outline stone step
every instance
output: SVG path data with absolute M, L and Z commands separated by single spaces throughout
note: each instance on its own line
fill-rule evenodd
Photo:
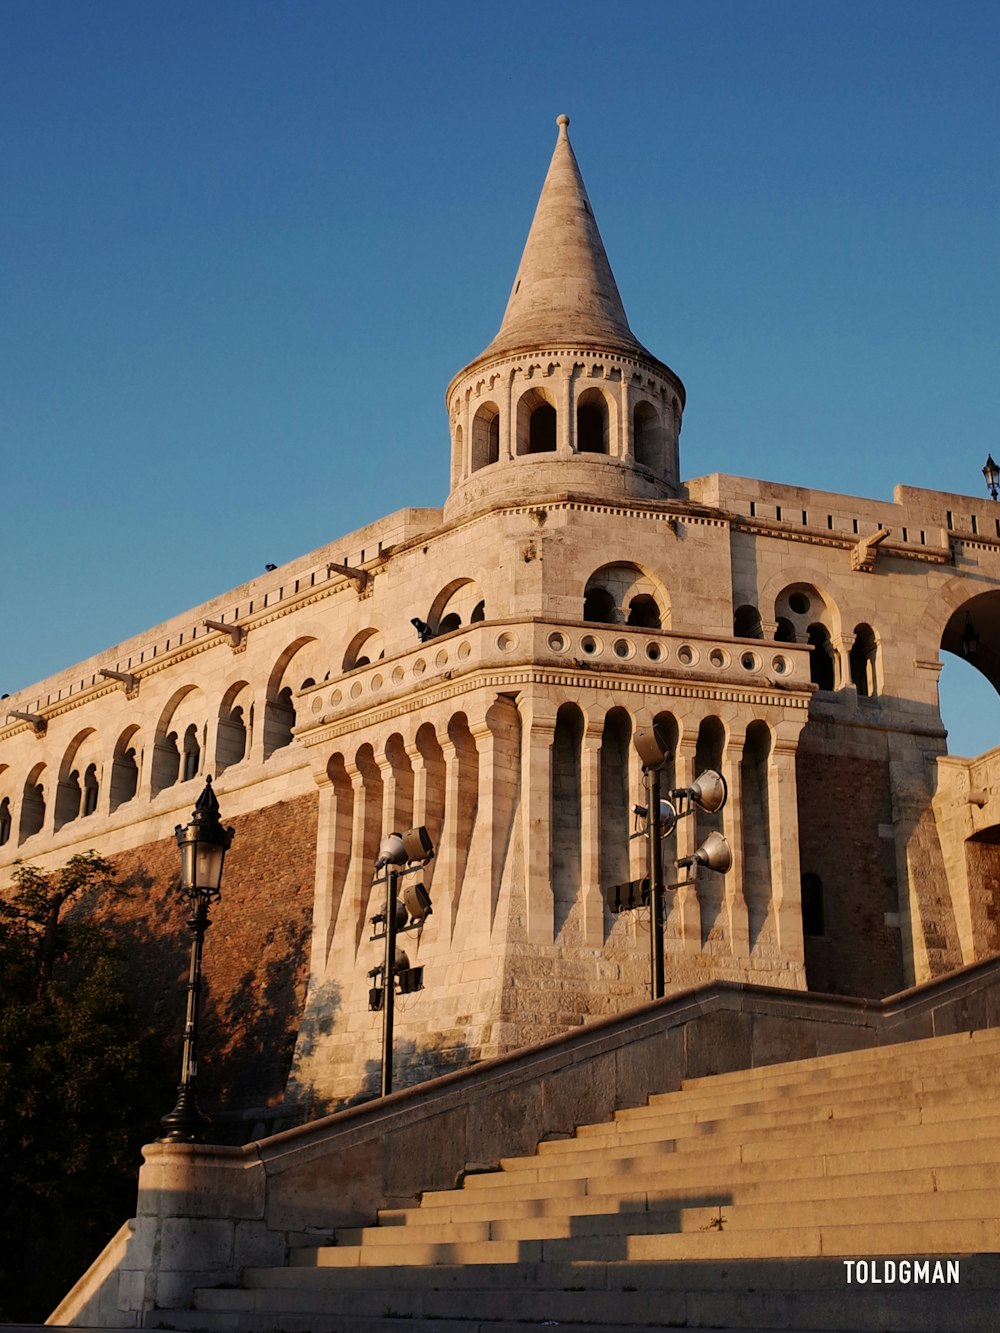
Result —
M 607 1235 L 525 1240 L 479 1240 L 444 1242 L 409 1242 L 401 1235 L 399 1244 L 319 1246 L 313 1253 L 317 1267 L 408 1267 L 416 1265 L 600 1261 L 786 1257 L 832 1255 L 852 1257 L 920 1253 L 992 1252 L 1000 1246 L 1000 1223 L 994 1218 L 929 1219 L 909 1222 L 896 1216 L 888 1220 L 742 1229 L 709 1227 L 693 1231 L 646 1235 L 621 1235 L 611 1244 Z
M 1000 1046 L 1000 1027 L 922 1039 L 917 1041 L 811 1057 L 797 1060 L 688 1078 L 682 1084 L 682 1091 L 694 1090 L 711 1085 L 720 1091 L 740 1085 L 761 1082 L 777 1083 L 802 1078 L 807 1082 L 832 1070 L 843 1069 L 859 1072 L 868 1066 L 875 1066 L 881 1071 L 889 1071 L 901 1065 L 930 1068 L 943 1061 L 967 1058 L 980 1053 L 995 1052 Z
M 888 1171 L 861 1170 L 837 1176 L 824 1176 L 822 1159 L 806 1159 L 801 1165 L 812 1168 L 809 1174 L 761 1178 L 757 1168 L 739 1166 L 727 1172 L 718 1190 L 727 1189 L 739 1204 L 779 1203 L 826 1199 L 859 1199 L 871 1194 L 903 1195 L 991 1188 L 1000 1194 L 1000 1163 L 922 1167 Z M 612 1188 L 599 1195 L 589 1188 L 586 1193 L 553 1196 L 548 1192 L 533 1198 L 505 1196 L 484 1201 L 480 1198 L 468 1200 L 457 1190 L 453 1204 L 423 1211 L 419 1206 L 406 1209 L 380 1210 L 377 1224 L 384 1228 L 427 1224 L 431 1219 L 445 1222 L 468 1221 L 472 1222 L 587 1215 L 613 1211 L 642 1212 L 681 1201 L 692 1187 L 710 1188 L 716 1183 L 701 1172 L 688 1172 L 685 1179 L 671 1180 L 671 1187 L 652 1187 L 628 1193 Z
M 876 1171 L 936 1170 L 978 1162 L 988 1166 L 1000 1163 L 1000 1129 L 989 1137 L 967 1136 L 959 1128 L 939 1125 L 902 1129 L 885 1148 L 885 1135 L 873 1134 L 865 1141 L 838 1145 L 838 1151 L 803 1152 L 801 1143 L 786 1145 L 783 1157 L 781 1140 L 762 1145 L 703 1146 L 698 1152 L 644 1154 L 600 1164 L 596 1169 L 576 1172 L 547 1168 L 532 1175 L 527 1172 L 498 1172 L 467 1178 L 463 1189 L 425 1192 L 420 1209 L 444 1208 L 475 1202 L 493 1206 L 498 1198 L 532 1200 L 618 1193 L 627 1198 L 659 1189 L 684 1187 L 729 1179 L 738 1183 L 762 1178 L 760 1161 L 769 1161 L 768 1179 L 794 1180 L 817 1175 L 836 1177 Z
M 538 1145 L 537 1155 L 546 1158 L 577 1152 L 707 1133 L 724 1133 L 731 1129 L 744 1133 L 749 1129 L 778 1127 L 827 1121 L 861 1121 L 866 1117 L 895 1113 L 901 1115 L 945 1107 L 947 1114 L 984 1115 L 996 1104 L 1000 1080 L 994 1080 L 995 1087 L 964 1083 L 919 1091 L 908 1089 L 871 1091 L 847 1099 L 816 1096 L 800 1099 L 785 1107 L 774 1101 L 717 1110 L 704 1108 L 692 1115 L 682 1108 L 666 1113 L 658 1110 L 641 1118 L 580 1127 L 575 1138 L 545 1141 Z
M 697 1196 L 682 1196 L 646 1209 L 617 1209 L 603 1212 L 551 1214 L 533 1218 L 435 1220 L 408 1224 L 404 1229 L 390 1225 L 337 1230 L 337 1245 L 396 1248 L 401 1244 L 463 1244 L 469 1242 L 601 1237 L 613 1242 L 624 1236 L 686 1233 L 714 1228 L 737 1231 L 796 1226 L 848 1226 L 863 1218 L 866 1225 L 903 1219 L 902 1230 L 914 1222 L 981 1219 L 994 1212 L 996 1195 L 992 1189 L 954 1190 L 893 1194 L 871 1192 L 862 1196 L 753 1202 L 733 1198 L 731 1189 L 721 1188 L 716 1192 L 706 1189 Z
M 958 1138 L 967 1143 L 992 1143 L 1000 1133 L 996 1115 L 982 1114 L 956 1124 L 947 1115 L 922 1117 L 920 1113 L 886 1114 L 854 1122 L 821 1121 L 786 1126 L 780 1134 L 769 1128 L 704 1135 L 551 1156 L 502 1160 L 500 1171 L 467 1176 L 462 1189 L 470 1194 L 517 1187 L 517 1180 L 547 1182 L 607 1174 L 613 1164 L 615 1172 L 630 1173 L 662 1169 L 670 1163 L 680 1169 L 683 1159 L 725 1162 L 778 1161 L 810 1153 L 831 1157 L 847 1152 L 881 1148 L 889 1141 L 896 1147 L 937 1144 Z
M 951 1092 L 958 1098 L 963 1088 L 978 1096 L 995 1096 L 1000 1089 L 1000 1062 L 968 1068 L 909 1074 L 879 1079 L 877 1089 L 873 1089 L 871 1075 L 861 1078 L 839 1080 L 844 1086 L 832 1086 L 828 1080 L 800 1088 L 794 1094 L 795 1105 L 808 1106 L 822 1101 L 846 1105 L 862 1102 L 876 1094 L 883 1098 L 892 1095 L 902 1098 L 918 1097 L 939 1092 Z M 654 1096 L 647 1105 L 620 1109 L 610 1120 L 580 1126 L 576 1133 L 582 1136 L 599 1135 L 615 1126 L 629 1127 L 674 1114 L 683 1114 L 692 1122 L 767 1109 L 789 1099 L 783 1094 L 771 1089 L 753 1089 L 712 1097 L 706 1093 L 698 1096 L 681 1092 Z

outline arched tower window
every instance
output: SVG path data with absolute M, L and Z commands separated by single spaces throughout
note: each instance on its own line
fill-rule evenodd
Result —
M 134 726 L 126 730 L 119 739 L 116 745 L 112 764 L 110 794 L 110 806 L 111 812 L 134 798 L 138 789 L 139 778 L 138 741 L 139 737 L 138 728 Z
M 583 453 L 609 454 L 609 416 L 607 402 L 600 389 L 591 388 L 584 391 L 577 400 L 577 451 Z
M 519 399 L 517 410 L 517 452 L 519 456 L 556 451 L 556 409 L 540 389 L 531 389 Z
M 496 404 L 491 402 L 482 405 L 476 412 L 472 425 L 472 452 L 471 469 L 475 471 L 499 461 L 499 444 L 500 414 Z
M 851 678 L 859 696 L 873 698 L 877 693 L 877 678 L 876 674 L 877 648 L 874 632 L 868 624 L 859 624 L 855 629 L 855 638 L 849 654 Z
M 633 412 L 633 452 L 636 462 L 653 470 L 660 470 L 662 466 L 663 444 L 663 429 L 660 415 L 651 403 L 645 401 L 637 404 Z
M 7 844 L 11 836 L 12 824 L 12 819 L 10 805 L 10 799 L 5 797 L 0 803 L 0 846 Z

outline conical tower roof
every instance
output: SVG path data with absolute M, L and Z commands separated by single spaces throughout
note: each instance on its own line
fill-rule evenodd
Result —
M 558 137 L 500 330 L 477 361 L 525 348 L 555 344 L 592 345 L 650 357 L 631 331 L 567 131 L 569 116 L 558 116 Z

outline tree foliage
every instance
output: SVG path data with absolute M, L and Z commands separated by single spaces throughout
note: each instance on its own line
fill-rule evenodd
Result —
M 170 1080 L 160 1040 L 141 1033 L 118 974 L 119 947 L 111 930 L 92 915 L 98 901 L 120 894 L 110 863 L 92 851 L 74 856 L 60 870 L 47 874 L 25 864 L 16 868 L 13 888 L 0 902 L 0 1319 L 42 1319 L 84 1270 L 106 1240 L 133 1211 L 140 1145 L 155 1136 L 156 1117 L 169 1100 Z

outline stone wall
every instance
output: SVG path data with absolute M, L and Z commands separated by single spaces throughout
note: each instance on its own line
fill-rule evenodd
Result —
M 238 1115 L 274 1102 L 282 1097 L 304 999 L 311 925 L 315 851 L 316 795 L 269 805 L 251 815 L 234 817 L 235 837 L 225 865 L 221 902 L 214 907 L 204 953 L 204 1006 L 199 1083 L 204 1109 L 210 1114 L 226 1113 L 219 1127 L 229 1138 L 250 1138 L 256 1127 L 253 1118 L 241 1130 Z M 145 1026 L 161 1034 L 172 1034 L 178 1045 L 183 1031 L 190 936 L 186 923 L 188 914 L 177 894 L 178 851 L 171 837 L 110 857 L 129 895 L 106 905 L 100 912 L 123 940 L 129 990 Z

